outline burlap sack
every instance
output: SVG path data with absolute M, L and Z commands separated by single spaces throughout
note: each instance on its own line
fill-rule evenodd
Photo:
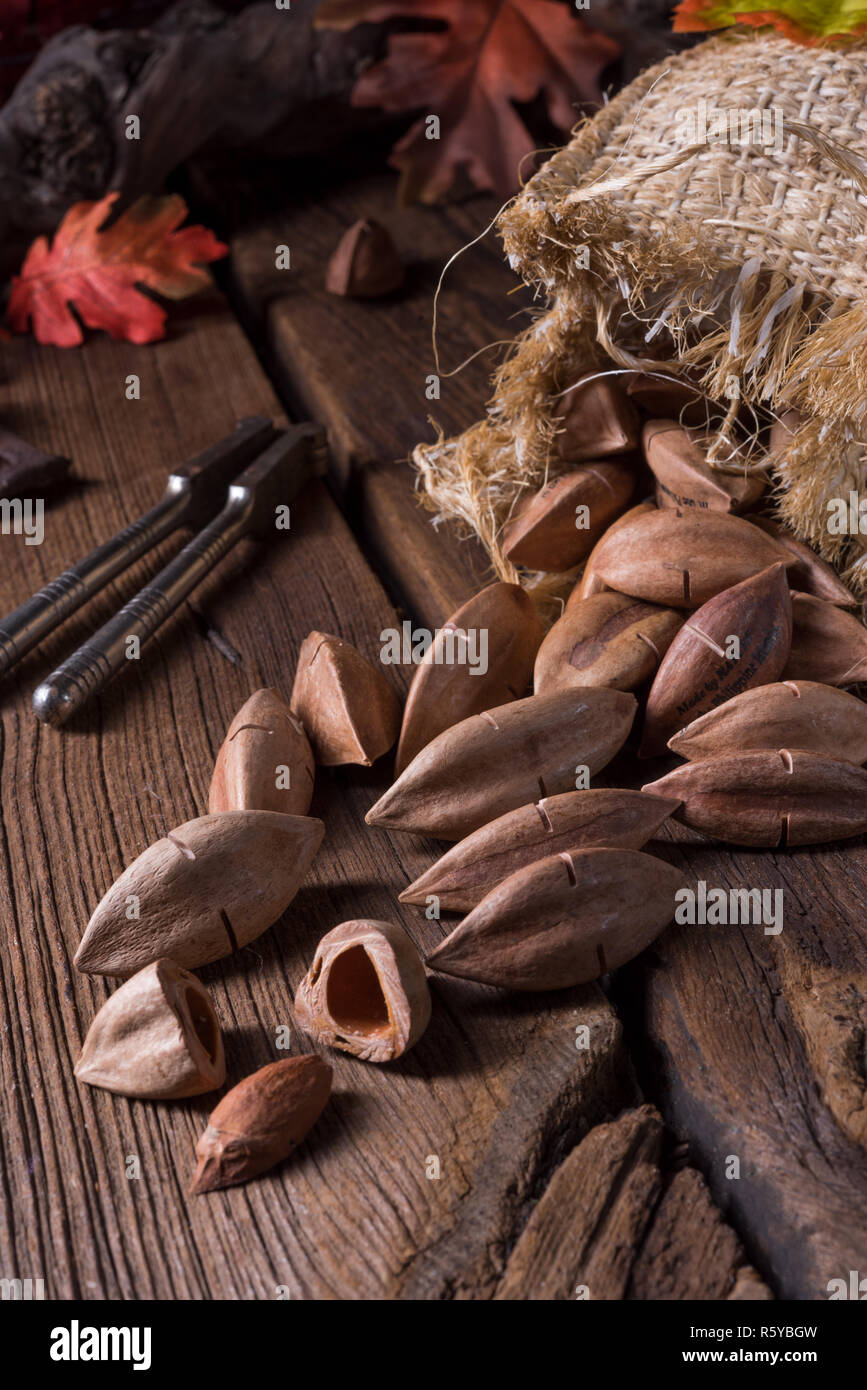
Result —
M 739 33 L 713 39 L 646 72 L 612 101 L 539 171 L 497 220 L 508 259 L 548 307 L 521 336 L 497 376 L 487 418 L 457 438 L 417 447 L 414 455 L 427 505 L 441 515 L 458 519 L 480 535 L 501 578 L 516 577 L 500 550 L 500 532 L 518 497 L 564 467 L 552 455 L 557 397 L 585 371 L 658 368 L 659 361 L 676 361 L 695 370 L 708 396 L 730 400 L 729 424 L 738 408 L 800 409 L 806 418 L 790 441 L 771 455 L 756 439 L 750 466 L 767 466 L 775 481 L 777 514 L 845 573 L 858 592 L 867 596 L 867 537 L 829 533 L 827 499 L 864 491 L 867 394 L 867 44 L 828 49 L 799 47 L 782 37 Z M 720 138 L 718 111 L 730 134 Z

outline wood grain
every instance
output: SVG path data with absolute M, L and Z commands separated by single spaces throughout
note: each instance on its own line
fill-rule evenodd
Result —
M 643 1090 L 685 1141 L 765 1278 L 785 1297 L 822 1298 L 829 1279 L 867 1263 L 867 1170 L 862 1146 L 865 1129 L 863 884 L 867 858 L 864 843 L 778 855 L 731 851 L 677 830 L 670 854 L 694 885 L 779 888 L 784 892 L 785 926 L 779 938 L 764 937 L 761 927 L 673 929 L 612 988 L 626 1014 L 631 1053 L 639 1061 Z M 490 212 L 482 199 L 444 212 L 393 209 L 387 182 L 366 180 L 332 198 L 298 205 L 234 238 L 234 284 L 242 309 L 258 322 L 284 390 L 327 419 L 344 467 L 354 482 L 364 542 L 391 592 L 415 619 L 433 625 L 456 607 L 479 574 L 465 568 L 469 548 L 449 523 L 435 531 L 413 502 L 406 470 L 387 461 L 431 434 L 420 384 L 433 362 L 428 342 L 435 272 L 458 246 L 471 241 L 487 224 Z M 444 358 L 450 366 L 480 346 L 516 333 L 525 304 L 506 298 L 508 276 L 490 234 L 448 272 L 439 318 Z M 345 226 L 358 216 L 374 216 L 389 226 L 411 267 L 407 291 L 377 305 L 334 299 L 321 288 L 321 266 Z M 463 374 L 443 380 L 443 398 L 432 411 L 448 434 L 482 415 L 494 357 L 486 352 Z M 596 780 L 599 785 L 640 785 L 657 774 L 625 753 Z M 287 241 L 297 253 L 290 276 L 273 271 L 275 240 Z M 741 1178 L 725 1178 L 725 1155 L 741 1156 Z M 506 301 L 518 309 L 517 317 L 503 313 Z M 372 340 L 382 345 L 374 356 L 365 347 Z
M 718 1214 L 697 1171 L 685 1168 L 672 1174 L 665 1156 L 662 1119 L 653 1107 L 645 1104 L 593 1129 L 559 1166 L 518 1240 L 496 1292 L 496 1300 L 715 1300 L 729 1298 L 736 1286 L 756 1299 L 771 1296 L 745 1262 L 739 1240 Z
M 119 871 L 166 829 L 205 810 L 213 760 L 233 714 L 253 689 L 272 684 L 287 693 L 300 643 L 313 626 L 345 636 L 374 660 L 393 611 L 323 484 L 315 484 L 293 508 L 292 530 L 264 548 L 249 544 L 232 553 L 102 698 L 61 733 L 36 724 L 27 701 L 36 680 L 156 568 L 154 558 L 120 580 L 14 671 L 1 692 L 3 783 L 0 874 L 0 1007 L 2 1011 L 0 1159 L 0 1276 L 44 1278 L 49 1298 L 272 1298 L 279 1285 L 301 1298 L 485 1296 L 550 1166 L 595 1121 L 635 1101 L 634 1082 L 614 1012 L 597 987 L 522 1001 L 456 981 L 434 981 L 434 1019 L 420 1044 L 400 1062 L 381 1069 L 335 1053 L 335 1096 L 310 1138 L 288 1164 L 245 1188 L 189 1199 L 194 1144 L 216 1097 L 176 1103 L 136 1103 L 76 1084 L 72 1070 L 84 1032 L 112 985 L 76 974 L 71 959 L 91 911 Z M 42 547 L 3 535 L 0 599 L 6 609 L 156 500 L 169 468 L 233 427 L 236 416 L 280 408 L 234 318 L 217 294 L 173 312 L 171 338 L 147 349 L 91 338 L 81 350 L 63 353 L 20 340 L 3 349 L 0 406 L 11 426 L 43 447 L 71 454 L 80 483 L 48 510 Z M 319 770 L 312 811 L 327 822 L 326 840 L 307 883 L 281 922 L 246 951 L 202 971 L 225 1032 L 229 1084 L 278 1056 L 277 1029 L 290 1026 L 293 1052 L 310 1046 L 293 1025 L 292 996 L 324 931 L 355 915 L 402 921 L 418 944 L 430 949 L 444 928 L 397 902 L 397 893 L 432 860 L 432 844 L 366 829 L 362 816 L 391 778 L 388 757 L 372 768 Z M 578 1022 L 591 1026 L 590 1051 L 573 1046 Z M 142 399 L 125 400 L 127 374 L 141 376 Z M 138 1159 L 139 1177 L 128 1177 L 128 1160 Z
M 781 1298 L 826 1299 L 828 1282 L 867 1261 L 867 1154 L 842 1128 L 823 1099 L 824 1077 L 816 1071 L 804 1031 L 804 1013 L 792 992 L 812 961 L 850 973 L 864 970 L 863 886 L 867 857 L 863 843 L 843 848 L 832 846 L 781 853 L 727 850 L 695 842 L 678 844 L 667 853 L 691 881 L 725 888 L 758 887 L 783 892 L 783 931 L 777 936 L 766 936 L 762 925 L 672 926 L 636 966 L 621 972 L 614 995 L 642 1038 L 642 1082 L 707 1179 L 713 1197 L 745 1241 L 750 1258 Z M 863 1105 L 863 1052 L 860 1077 L 850 1069 L 846 1077 L 857 1105 Z M 831 1019 L 825 1039 L 831 1051 L 845 1025 L 837 1023 L 837 1039 L 831 1037 Z M 848 1031 L 850 1046 L 864 1035 L 856 1026 Z M 815 1013 L 807 1028 L 816 1036 Z
M 239 305 L 262 336 L 285 396 L 326 424 L 337 469 L 337 480 L 351 514 L 358 514 L 362 539 L 395 600 L 432 628 L 471 596 L 489 578 L 488 561 L 478 541 L 458 537 L 451 525 L 435 529 L 414 492 L 414 474 L 406 462 L 416 442 L 433 438 L 436 427 L 448 435 L 474 422 L 488 397 L 490 373 L 502 352 L 502 341 L 515 335 L 529 300 L 503 261 L 493 234 L 466 250 L 445 275 L 438 313 L 439 368 L 435 360 L 431 334 L 434 297 L 439 276 L 449 258 L 475 239 L 497 211 L 492 199 L 480 198 L 434 213 L 423 207 L 397 208 L 393 177 L 361 180 L 298 202 L 232 236 L 232 278 Z M 323 284 L 324 267 L 345 229 L 360 217 L 373 217 L 388 228 L 408 269 L 404 288 L 378 301 L 355 301 L 327 293 Z M 292 259 L 289 271 L 275 269 L 275 247 L 288 244 Z M 439 371 L 441 398 L 427 400 L 427 377 Z M 449 375 L 477 351 L 479 355 L 461 371 Z

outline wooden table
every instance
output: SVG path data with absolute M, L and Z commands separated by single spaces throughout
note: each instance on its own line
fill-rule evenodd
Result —
M 432 628 L 487 579 L 483 555 L 419 508 L 405 456 L 436 420 L 450 433 L 482 412 L 494 351 L 444 383 L 440 402 L 426 400 L 432 295 L 441 264 L 486 225 L 493 210 L 483 198 L 444 212 L 394 209 L 392 182 L 383 178 L 303 202 L 234 234 L 226 290 L 172 309 L 168 339 L 141 349 L 92 334 L 83 348 L 64 353 L 20 339 L 0 349 L 0 413 L 9 427 L 74 459 L 77 483 L 48 507 L 43 546 L 3 536 L 0 599 L 4 611 L 154 502 L 169 470 L 252 413 L 316 418 L 328 428 L 334 473 L 304 493 L 287 537 L 234 552 L 93 708 L 61 732 L 44 729 L 30 716 L 29 695 L 38 679 L 177 550 L 177 539 L 117 582 L 12 674 L 2 689 L 2 819 L 0 995 L 0 1277 L 45 1278 L 47 1296 L 120 1299 L 299 1298 L 826 1298 L 828 1280 L 867 1267 L 867 1126 L 863 1050 L 867 1022 L 863 844 L 782 854 L 726 851 L 672 836 L 652 848 L 710 883 L 784 888 L 786 929 L 775 939 L 754 928 L 671 928 L 645 956 L 600 986 L 521 998 L 444 977 L 433 978 L 434 1021 L 405 1059 L 380 1068 L 334 1053 L 335 1096 L 310 1138 L 290 1161 L 248 1186 L 190 1199 L 193 1147 L 214 1101 L 134 1102 L 76 1084 L 72 1071 L 86 1027 L 114 984 L 77 974 L 71 960 L 93 907 L 120 871 L 163 831 L 204 811 L 213 759 L 235 710 L 261 685 L 288 690 L 300 644 L 313 626 L 346 637 L 375 661 L 382 629 L 407 617 Z M 241 953 L 202 970 L 224 1029 L 230 1084 L 277 1056 L 278 1030 L 289 1024 L 297 1053 L 311 1045 L 293 1023 L 292 996 L 324 931 L 357 915 L 398 921 L 428 950 L 448 928 L 397 902 L 398 891 L 438 853 L 434 842 L 366 828 L 363 814 L 390 782 L 389 756 L 374 767 L 319 770 L 313 812 L 326 821 L 326 840 L 305 886 L 279 923 Z M 515 332 L 525 311 L 491 236 L 455 264 L 443 292 L 440 347 L 446 367 Z M 409 264 L 406 291 L 380 304 L 338 300 L 322 291 L 323 264 L 343 229 L 362 213 L 388 222 Z M 291 246 L 292 271 L 273 268 L 279 243 Z M 141 400 L 125 399 L 125 378 L 141 377 Z M 621 758 L 610 780 L 641 775 Z

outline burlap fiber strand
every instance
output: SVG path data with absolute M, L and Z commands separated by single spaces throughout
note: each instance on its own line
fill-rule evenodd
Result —
M 552 454 L 557 397 L 585 371 L 658 368 L 661 361 L 691 368 L 708 396 L 725 401 L 736 377 L 742 406 L 801 410 L 805 418 L 793 436 L 773 454 L 754 448 L 749 466 L 769 468 L 779 517 L 841 569 L 860 596 L 867 597 L 867 537 L 829 535 L 827 499 L 865 490 L 867 394 L 867 44 L 803 48 L 782 37 L 740 32 L 713 39 L 644 73 L 581 128 L 502 212 L 497 223 L 509 261 L 547 306 L 518 339 L 497 375 L 487 417 L 458 437 L 418 446 L 413 455 L 426 505 L 441 517 L 454 518 L 479 535 L 500 578 L 518 577 L 500 549 L 500 533 L 518 498 L 566 467 Z M 703 102 L 715 108 L 767 110 L 782 134 L 781 149 L 757 141 L 685 144 L 684 113 Z M 590 268 L 580 267 L 585 246 Z

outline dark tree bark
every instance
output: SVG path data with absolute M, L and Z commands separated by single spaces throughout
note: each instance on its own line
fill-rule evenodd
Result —
M 99 197 L 111 189 L 121 190 L 121 207 L 161 185 L 168 174 L 191 155 L 208 148 L 251 147 L 267 141 L 280 156 L 320 152 L 365 121 L 365 115 L 350 107 L 348 98 L 361 70 L 382 52 L 386 35 L 381 26 L 361 25 L 347 33 L 313 29 L 312 21 L 318 0 L 295 0 L 290 11 L 277 10 L 272 3 L 256 4 L 233 16 L 203 0 L 184 0 L 148 30 L 98 31 L 81 25 L 70 28 L 46 45 L 0 113 L 0 256 L 7 270 L 19 261 L 21 249 L 35 233 L 52 231 L 71 202 Z M 127 139 L 127 116 L 139 117 L 141 139 Z

